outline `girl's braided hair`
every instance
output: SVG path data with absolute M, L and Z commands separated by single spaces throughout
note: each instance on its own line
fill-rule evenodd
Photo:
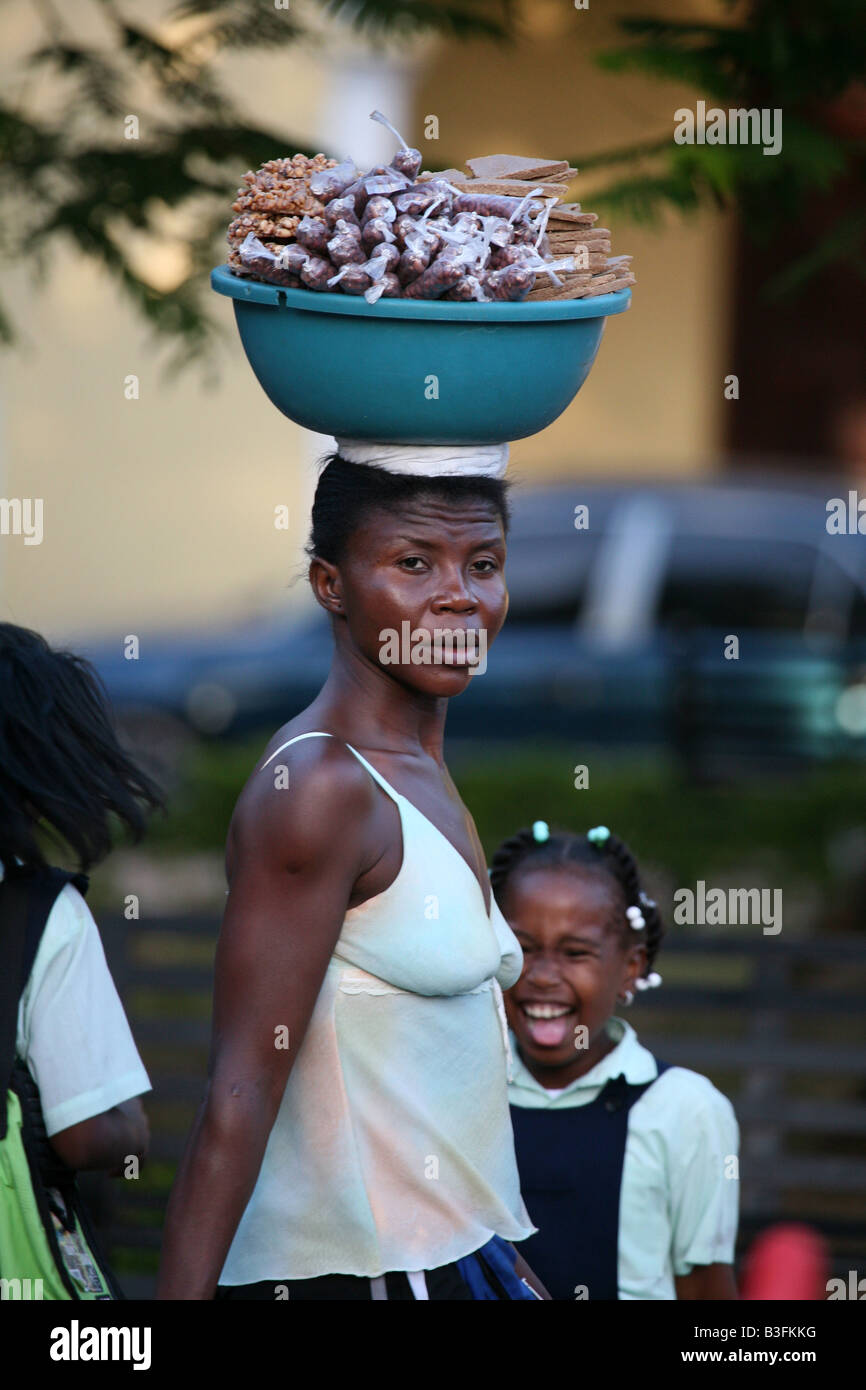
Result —
M 534 827 L 522 829 L 501 844 L 493 856 L 490 877 L 493 894 L 502 910 L 508 881 L 520 870 L 530 867 L 566 868 L 572 865 L 604 874 L 613 880 L 624 900 L 622 923 L 624 941 L 645 946 L 647 961 L 645 973 L 649 974 L 666 930 L 657 906 L 644 892 L 636 860 L 626 844 L 603 827 L 583 835 L 557 830 L 550 832 L 542 821 Z M 632 928 L 626 912 L 638 908 L 645 924 L 639 931 Z M 537 827 L 543 827 L 540 835 L 535 834 Z

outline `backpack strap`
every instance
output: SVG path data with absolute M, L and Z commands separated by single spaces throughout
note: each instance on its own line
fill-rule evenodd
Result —
M 6 1137 L 7 1119 L 5 1099 L 15 1060 L 18 1006 L 29 978 L 46 923 L 56 900 L 65 885 L 71 881 L 84 895 L 89 885 L 89 876 L 47 866 L 15 866 L 6 866 L 0 885 L 0 1141 Z

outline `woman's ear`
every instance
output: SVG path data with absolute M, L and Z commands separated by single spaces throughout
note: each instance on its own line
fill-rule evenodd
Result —
M 309 581 L 317 602 L 330 614 L 343 614 L 342 585 L 338 567 L 318 557 L 314 557 L 311 561 L 309 569 Z

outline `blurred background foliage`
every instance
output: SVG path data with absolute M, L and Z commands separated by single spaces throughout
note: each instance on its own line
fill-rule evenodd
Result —
M 866 859 L 866 818 L 863 807 L 863 774 L 855 764 L 792 770 L 788 777 L 746 778 L 710 786 L 687 779 L 670 758 L 650 752 L 615 755 L 528 739 L 517 744 L 487 745 L 480 752 L 461 742 L 448 749 L 449 765 L 464 801 L 470 806 L 489 861 L 499 841 L 536 819 L 581 832 L 598 823 L 606 824 L 632 844 L 668 913 L 674 885 L 731 881 L 757 887 L 771 884 L 783 889 L 787 927 L 814 928 L 831 921 L 835 930 L 858 930 Z M 226 833 L 239 794 L 273 732 L 267 730 L 237 742 L 201 743 L 188 753 L 183 777 L 170 801 L 170 813 L 150 821 L 145 850 L 161 859 L 211 853 L 214 857 L 213 880 L 219 888 Z M 117 907 L 111 862 L 97 872 L 90 897 L 94 906 Z M 574 767 L 583 761 L 591 764 L 589 788 L 575 790 Z
M 51 0 L 32 0 L 41 23 L 41 38 L 22 64 L 19 79 L 0 100 L 0 260 L 44 273 L 59 239 L 67 240 L 106 270 L 159 336 L 177 344 L 176 363 L 203 355 L 217 332 L 203 305 L 205 276 L 214 263 L 214 248 L 228 221 L 228 208 L 242 170 L 286 152 L 317 153 L 287 131 L 247 122 L 216 73 L 221 55 L 318 41 L 315 30 L 297 19 L 293 7 L 251 0 L 186 0 L 166 5 L 164 33 L 145 27 L 118 0 L 91 0 L 104 22 L 104 42 L 97 47 L 79 42 L 77 16 Z M 423 32 L 501 40 L 513 32 L 513 0 L 310 0 L 323 18 L 347 20 L 359 36 L 408 38 Z M 128 245 L 129 233 L 144 232 L 158 239 L 165 209 L 189 212 L 189 273 L 172 289 L 157 289 L 140 275 Z M 40 106 L 40 75 L 47 71 L 63 95 L 48 114 Z M 15 327 L 0 303 L 0 339 L 14 342 Z M 140 122 L 136 138 L 124 135 L 124 119 L 132 112 Z
M 206 273 L 212 265 L 240 168 L 253 167 L 281 152 L 316 153 L 288 129 L 272 129 L 247 121 L 219 78 L 220 55 L 322 41 L 295 10 L 253 0 L 186 0 L 166 6 L 164 26 L 147 28 L 116 0 L 89 0 L 102 19 L 103 42 L 96 46 L 78 40 L 76 18 L 50 0 L 33 0 L 42 33 L 0 104 L 0 260 L 44 274 L 58 241 L 68 241 L 107 271 L 159 338 L 175 346 L 177 363 L 206 355 L 218 331 L 204 307 Z M 753 145 L 675 145 L 669 129 L 640 144 L 590 155 L 568 152 L 581 170 L 611 170 L 598 204 L 638 220 L 654 220 L 665 207 L 689 213 L 706 204 L 739 208 L 750 232 L 766 242 L 815 196 L 852 182 L 862 189 L 866 140 L 866 10 L 858 0 L 756 0 L 719 0 L 720 23 L 680 23 L 647 15 L 622 21 L 626 44 L 597 58 L 610 71 L 638 69 L 660 80 L 692 84 L 697 95 L 729 105 L 784 109 L 783 150 L 772 158 Z M 520 41 L 520 8 L 512 0 L 312 0 L 307 13 L 348 22 L 358 35 L 378 42 L 427 34 L 512 44 Z M 820 229 L 809 252 L 780 265 L 767 294 L 794 289 L 822 269 L 842 264 L 861 274 L 866 214 L 859 196 L 829 225 Z M 159 238 L 167 212 L 188 214 L 188 270 L 177 285 L 157 288 L 141 275 L 129 245 L 133 233 Z M 40 101 L 42 74 L 49 74 L 62 97 L 47 112 Z M 0 303 L 0 340 L 14 342 L 15 325 Z M 132 109 L 139 121 L 138 138 L 124 138 L 124 121 Z M 443 166 L 461 154 L 443 151 Z
M 669 131 L 638 145 L 573 159 L 582 171 L 623 165 L 626 171 L 606 185 L 595 201 L 637 221 L 657 220 L 664 207 L 688 213 L 708 204 L 739 210 L 748 234 L 764 245 L 805 214 L 810 199 L 829 194 L 840 185 L 855 183 L 858 194 L 830 225 L 818 226 L 810 252 L 784 261 L 763 290 L 769 299 L 799 288 L 820 271 L 837 265 L 864 278 L 862 254 L 866 240 L 866 209 L 863 198 L 866 169 L 866 10 L 860 0 L 758 0 L 744 7 L 740 0 L 721 0 L 725 22 L 717 24 L 683 23 L 643 16 L 620 22 L 628 43 L 598 55 L 598 64 L 611 72 L 640 71 L 664 81 L 690 84 L 711 107 L 779 110 L 782 114 L 782 151 L 772 156 L 755 144 L 675 144 Z

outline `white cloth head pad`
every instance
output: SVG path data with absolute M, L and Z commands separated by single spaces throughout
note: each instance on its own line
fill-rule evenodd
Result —
M 504 477 L 507 467 L 509 447 L 507 443 L 484 445 L 456 445 L 434 446 L 384 443 L 336 437 L 338 454 L 348 462 L 381 468 L 389 472 L 417 476 L 466 476 L 479 475 L 499 479 Z

